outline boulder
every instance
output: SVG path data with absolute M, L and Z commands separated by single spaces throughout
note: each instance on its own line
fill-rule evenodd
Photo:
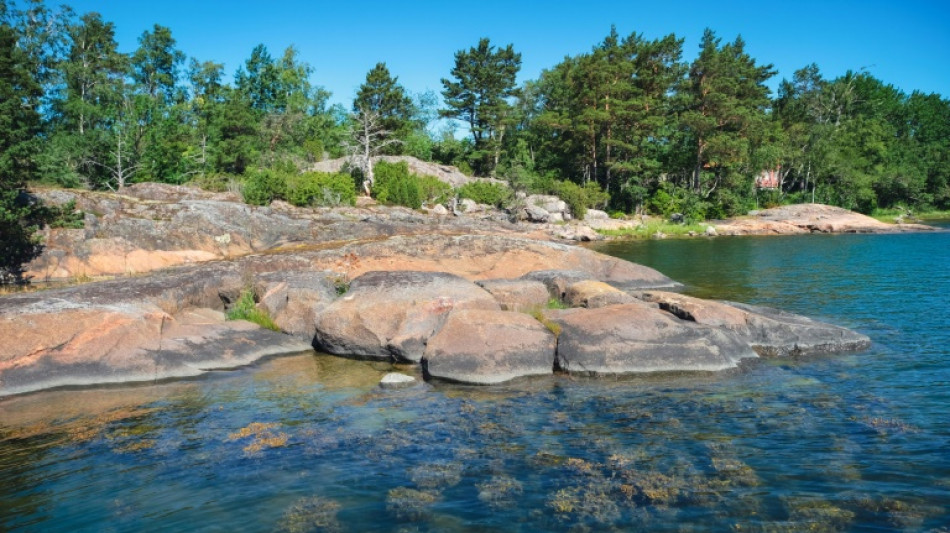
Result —
M 362 275 L 353 280 L 346 294 L 326 307 L 316 318 L 315 348 L 333 354 L 360 358 L 418 363 L 421 359 L 427 341 L 442 325 L 449 311 L 456 309 L 477 309 L 500 310 L 499 306 L 490 293 L 471 282 L 449 273 L 408 271 L 374 271 Z
M 587 242 L 604 240 L 606 238 L 588 225 L 584 224 L 571 224 L 557 229 L 554 233 L 558 239 L 582 242 Z
M 530 195 L 525 198 L 525 204 L 530 207 L 537 207 L 549 213 L 561 213 L 562 215 L 569 212 L 567 204 L 557 196 L 551 195 Z
M 547 288 L 550 298 L 560 301 L 565 301 L 567 293 L 567 288 L 574 283 L 591 280 L 592 276 L 587 272 L 576 270 L 539 270 L 527 273 L 520 279 L 524 280 L 540 282 Z
M 261 275 L 255 282 L 255 291 L 258 296 L 257 307 L 268 314 L 282 331 L 311 342 L 315 334 L 316 315 L 337 297 L 337 288 L 334 274 L 324 271 L 291 271 L 289 272 L 272 272 Z
M 449 213 L 448 209 L 444 205 L 440 204 L 436 204 L 436 205 L 428 209 L 428 213 L 432 215 L 441 216 L 447 216 Z
M 625 292 L 602 282 L 591 280 L 583 280 L 569 285 L 565 291 L 564 302 L 572 307 L 596 308 L 620 304 L 635 303 L 637 299 Z
M 477 284 L 486 290 L 496 299 L 502 310 L 511 311 L 527 311 L 545 307 L 550 297 L 547 287 L 540 281 L 521 279 L 504 279 L 500 280 L 486 280 L 478 281 Z
M 609 220 L 610 218 L 609 214 L 604 211 L 595 209 L 588 209 L 585 215 L 584 219 L 585 221 L 596 220 Z
M 545 223 L 549 221 L 551 213 L 540 207 L 531 205 L 526 205 L 522 211 L 524 219 L 529 222 L 538 223 Z
M 870 338 L 848 329 L 824 323 L 802 316 L 769 308 L 729 302 L 710 301 L 667 292 L 646 292 L 641 296 L 644 300 L 656 303 L 663 309 L 684 320 L 725 329 L 735 333 L 746 342 L 761 356 L 792 356 L 821 354 L 866 349 L 870 344 Z
M 379 383 L 380 388 L 389 389 L 408 387 L 414 385 L 418 381 L 414 377 L 404 374 L 396 372 L 390 372 L 383 376 Z
M 456 309 L 451 312 L 441 330 L 429 340 L 422 362 L 424 374 L 428 380 L 432 378 L 471 384 L 495 384 L 526 376 L 552 374 L 556 344 L 555 335 L 532 317 L 523 313 L 475 309 Z
M 556 367 L 571 374 L 592 375 L 620 374 L 665 371 L 717 371 L 736 367 L 742 359 L 757 357 L 756 353 L 734 332 L 681 320 L 665 312 L 642 303 L 635 303 L 592 309 L 552 310 L 545 316 L 560 327 L 557 352 Z

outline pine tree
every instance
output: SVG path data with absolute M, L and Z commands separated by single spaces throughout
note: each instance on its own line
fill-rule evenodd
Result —
M 40 118 L 37 110 L 42 92 L 40 85 L 32 75 L 36 65 L 31 65 L 29 56 L 18 47 L 18 36 L 12 27 L 5 22 L 0 24 L 0 129 L 3 133 L 0 137 L 0 283 L 20 281 L 22 273 L 22 264 L 28 261 L 38 253 L 39 246 L 33 235 L 36 228 L 37 207 L 24 198 L 25 181 L 34 178 L 36 167 L 34 156 L 37 146 L 36 136 L 40 126 Z
M 440 110 L 440 116 L 458 119 L 468 123 L 475 145 L 475 151 L 478 157 L 476 170 L 483 174 L 491 174 L 498 165 L 501 146 L 505 132 L 511 121 L 512 113 L 509 99 L 518 95 L 516 77 L 521 65 L 521 55 L 514 52 L 512 45 L 498 49 L 491 45 L 488 38 L 482 38 L 476 47 L 455 52 L 455 65 L 450 73 L 455 81 L 443 78 L 441 82 L 444 88 L 442 92 L 448 109 Z

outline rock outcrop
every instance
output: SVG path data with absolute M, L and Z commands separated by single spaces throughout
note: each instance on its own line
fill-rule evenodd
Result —
M 736 333 L 760 355 L 774 357 L 812 355 L 865 349 L 870 346 L 870 338 L 848 329 L 816 321 L 809 318 L 765 307 L 729 302 L 709 301 L 668 292 L 648 292 L 643 295 L 644 300 L 656 303 L 663 309 L 682 319 L 704 325 L 727 329 Z
M 730 220 L 714 225 L 717 235 L 789 235 L 809 233 L 887 233 L 909 231 L 931 231 L 934 227 L 918 224 L 888 224 L 864 215 L 841 208 L 819 204 L 796 204 L 767 209 L 752 213 L 747 217 Z
M 298 209 L 282 203 L 256 208 L 236 202 L 233 194 L 215 194 L 184 187 L 146 184 L 130 186 L 120 194 L 56 191 L 45 193 L 54 203 L 74 200 L 87 214 L 86 229 L 47 231 L 47 250 L 30 268 L 39 279 L 112 274 L 117 279 L 0 297 L 0 396 L 53 387 L 193 376 L 209 370 L 247 364 L 265 356 L 313 349 L 345 356 L 424 364 L 427 378 L 484 384 L 555 371 L 593 375 L 663 371 L 709 371 L 735 367 L 743 360 L 760 356 L 794 356 L 865 348 L 869 339 L 848 330 L 775 310 L 727 302 L 711 302 L 663 291 L 680 285 L 655 270 L 578 247 L 526 236 L 526 226 L 484 218 L 427 215 L 401 208 Z M 224 320 L 224 312 L 250 291 L 258 310 L 269 316 L 282 332 L 268 331 L 248 322 Z M 553 302 L 572 309 L 545 309 Z

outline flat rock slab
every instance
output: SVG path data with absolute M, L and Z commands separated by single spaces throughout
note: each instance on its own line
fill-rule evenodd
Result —
M 535 271 L 572 271 L 579 274 L 572 281 L 591 279 L 605 282 L 625 290 L 672 288 L 681 285 L 654 269 L 576 246 L 504 235 L 464 235 L 460 236 L 430 235 L 406 236 L 401 235 L 379 241 L 348 245 L 336 250 L 321 252 L 313 257 L 313 268 L 334 270 L 340 269 L 340 256 L 352 256 L 359 259 L 344 265 L 352 278 L 369 271 L 385 271 L 392 270 L 446 272 L 471 280 L 514 279 Z
M 719 235 L 754 235 L 820 233 L 884 233 L 918 231 L 933 231 L 934 227 L 918 224 L 888 224 L 862 214 L 837 207 L 820 204 L 794 204 L 762 210 L 747 218 L 734 219 L 715 226 Z
M 742 359 L 757 357 L 756 353 L 736 334 L 730 331 L 681 320 L 670 314 L 643 303 L 635 303 L 591 309 L 550 310 L 545 316 L 560 327 L 557 352 L 557 368 L 572 374 L 589 375 L 601 375 L 669 371 L 717 371 L 736 367 Z
M 80 307 L 61 302 L 55 307 L 27 309 L 15 316 L 0 316 L 0 335 L 5 341 L 0 348 L 0 396 L 15 394 L 56 387 L 153 380 L 194 376 L 209 370 L 242 366 L 270 355 L 301 352 L 310 348 L 307 344 L 282 334 L 263 329 L 244 321 L 225 321 L 222 313 L 207 309 L 186 310 L 173 317 L 155 306 L 124 305 Z
M 397 271 L 368 272 L 353 280 L 347 293 L 324 309 L 316 318 L 315 348 L 333 354 L 370 359 L 418 363 L 422 358 L 426 343 L 442 325 L 448 313 L 454 309 L 474 309 L 501 310 L 491 294 L 472 282 L 451 274 L 435 272 Z
M 553 372 L 556 345 L 555 335 L 531 316 L 516 312 L 468 309 L 459 309 L 451 312 L 441 330 L 429 340 L 422 362 L 425 377 L 472 384 L 495 384 L 526 376 L 547 375 Z
M 861 350 L 870 346 L 870 339 L 866 336 L 848 329 L 814 320 L 803 316 L 770 308 L 729 302 L 710 301 L 669 292 L 653 291 L 642 294 L 645 300 L 656 303 L 663 309 L 684 320 L 725 329 L 734 332 L 762 356 L 791 356 L 812 355 Z

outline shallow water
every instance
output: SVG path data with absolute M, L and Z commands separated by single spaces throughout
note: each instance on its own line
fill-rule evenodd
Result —
M 39 393 L 0 401 L 0 530 L 47 531 L 537 531 L 541 530 L 618 531 L 947 531 L 950 518 L 950 322 L 946 314 L 950 284 L 950 233 L 671 240 L 603 245 L 600 250 L 653 266 L 688 285 L 689 294 L 771 305 L 858 329 L 875 341 L 867 352 L 828 357 L 758 361 L 738 371 L 601 380 L 555 377 L 484 388 L 424 384 L 400 391 L 380 391 L 375 385 L 390 366 L 309 354 L 273 359 L 248 368 L 172 383 Z

